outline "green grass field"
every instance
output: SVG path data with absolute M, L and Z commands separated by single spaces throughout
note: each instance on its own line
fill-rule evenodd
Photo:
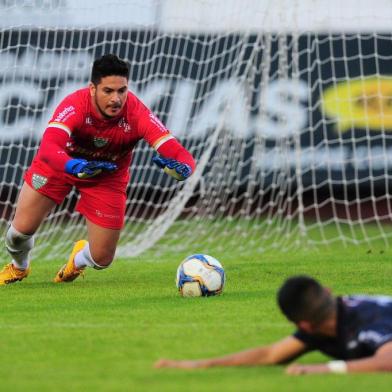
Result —
M 63 260 L 34 263 L 31 276 L 23 282 L 1 288 L 0 391 L 7 391 L 283 391 L 391 391 L 392 374 L 364 375 L 285 376 L 283 367 L 247 368 L 219 368 L 190 371 L 152 368 L 154 363 L 160 357 L 181 358 L 198 358 L 219 355 L 270 342 L 290 333 L 294 329 L 279 313 L 275 303 L 275 291 L 286 276 L 299 273 L 312 274 L 338 294 L 357 293 L 380 293 L 392 295 L 392 270 L 391 251 L 385 250 L 381 242 L 372 247 L 362 246 L 345 248 L 335 243 L 332 248 L 309 252 L 301 251 L 286 253 L 267 252 L 259 256 L 242 256 L 233 252 L 214 254 L 224 265 L 228 276 L 224 293 L 219 297 L 185 299 L 178 296 L 174 283 L 176 268 L 185 254 L 158 257 L 147 254 L 132 260 L 118 260 L 106 271 L 87 270 L 86 277 L 69 284 L 57 285 L 51 282 Z M 300 362 L 326 361 L 325 357 L 315 352 L 302 358 Z M 189 253 L 201 251 L 192 248 Z

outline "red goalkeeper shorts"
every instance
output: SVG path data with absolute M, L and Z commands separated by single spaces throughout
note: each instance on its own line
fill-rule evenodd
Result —
M 128 170 L 124 175 L 117 173 L 114 175 L 105 174 L 89 179 L 79 179 L 69 174 L 53 170 L 49 165 L 35 158 L 32 164 L 25 174 L 24 179 L 31 188 L 53 200 L 58 205 L 62 203 L 64 199 L 70 192 L 74 185 L 81 195 L 76 206 L 76 210 L 86 217 L 91 222 L 105 228 L 114 229 L 121 229 L 124 224 L 124 219 L 126 203 L 126 189 L 129 179 Z

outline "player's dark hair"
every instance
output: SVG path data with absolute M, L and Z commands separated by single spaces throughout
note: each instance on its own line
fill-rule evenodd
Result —
M 122 76 L 129 79 L 129 68 L 126 62 L 122 60 L 113 54 L 106 54 L 100 58 L 95 60 L 93 64 L 91 76 L 91 82 L 96 85 L 100 83 L 101 78 L 109 76 Z
M 336 304 L 335 298 L 316 280 L 308 276 L 302 275 L 298 275 L 290 278 L 286 280 L 278 292 L 277 299 L 280 308 L 283 314 L 291 321 L 295 323 L 301 321 L 307 321 L 311 322 L 315 325 L 325 320 L 332 315 L 335 310 Z

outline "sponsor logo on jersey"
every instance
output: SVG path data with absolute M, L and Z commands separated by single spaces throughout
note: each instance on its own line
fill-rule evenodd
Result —
M 93 123 L 92 118 L 89 116 L 87 116 L 85 120 L 85 124 L 90 125 L 94 124 Z
M 41 175 L 35 174 L 33 174 L 32 177 L 32 182 L 33 188 L 37 190 L 44 186 L 47 182 L 49 180 L 45 177 Z
M 73 105 L 69 106 L 64 109 L 59 113 L 58 114 L 54 120 L 54 122 L 59 122 L 64 121 L 66 118 L 70 117 L 68 116 L 75 113 L 75 109 Z
M 104 146 L 108 143 L 109 139 L 100 137 L 95 137 L 93 138 L 94 146 L 100 148 Z
M 80 158 L 82 155 L 86 159 L 96 160 L 117 161 L 129 154 L 129 149 L 118 153 L 112 153 L 104 150 L 100 151 L 94 150 L 94 151 L 72 144 L 72 142 L 68 142 L 66 148 L 69 155 Z
M 124 132 L 127 133 L 131 131 L 132 130 L 131 126 L 127 123 L 125 119 L 123 117 L 119 120 L 118 125 L 119 127 L 123 128 Z

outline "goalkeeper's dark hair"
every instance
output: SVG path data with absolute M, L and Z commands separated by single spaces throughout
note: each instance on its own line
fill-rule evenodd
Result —
M 336 300 L 317 280 L 305 275 L 298 275 L 290 278 L 286 280 L 278 292 L 277 299 L 279 306 L 283 314 L 291 321 L 295 323 L 302 321 L 308 321 L 315 325 L 324 321 L 334 314 L 336 307 Z
M 109 76 L 122 76 L 129 80 L 129 68 L 127 63 L 115 55 L 113 54 L 106 54 L 100 58 L 95 60 L 93 64 L 91 76 L 91 82 L 96 85 L 100 83 L 101 78 Z

